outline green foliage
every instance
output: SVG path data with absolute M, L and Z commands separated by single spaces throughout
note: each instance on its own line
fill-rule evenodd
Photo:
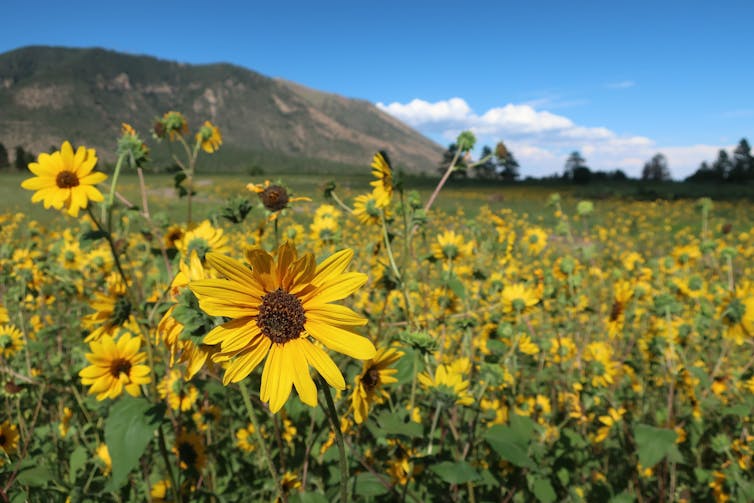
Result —
M 165 413 L 165 405 L 154 405 L 144 399 L 130 398 L 122 398 L 111 407 L 104 429 L 105 442 L 108 448 L 112 462 L 112 477 L 109 484 L 112 491 L 126 483 L 128 475 L 138 464 L 139 459 L 154 435 L 162 420 Z

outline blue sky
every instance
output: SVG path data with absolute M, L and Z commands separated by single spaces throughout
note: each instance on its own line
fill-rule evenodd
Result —
M 107 48 L 192 63 L 228 62 L 327 91 L 371 101 L 443 145 L 449 143 L 460 130 L 471 128 L 483 144 L 504 140 L 522 164 L 523 175 L 560 172 L 569 151 L 580 150 L 593 169 L 623 169 L 634 176 L 655 152 L 665 152 L 675 178 L 691 173 L 702 160 L 713 160 L 719 148 L 732 148 L 743 136 L 754 142 L 754 2 L 750 1 L 596 1 L 460 2 L 456 1 L 240 2 L 143 2 L 71 2 L 8 2 L 3 7 L 6 21 L 0 33 L 0 52 L 31 44 Z

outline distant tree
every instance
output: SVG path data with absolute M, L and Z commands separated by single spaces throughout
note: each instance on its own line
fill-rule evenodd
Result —
M 6 148 L 1 142 L 0 145 L 0 169 L 10 168 L 10 161 L 7 149 Z
M 699 168 L 690 176 L 686 178 L 686 181 L 700 182 L 721 181 L 718 175 L 712 167 L 705 161 L 701 163 Z
M 564 169 L 563 178 L 567 180 L 574 180 L 575 171 L 580 168 L 588 168 L 586 161 L 581 155 L 578 151 L 573 151 L 569 156 L 566 161 Z M 582 174 L 584 173 L 582 169 Z
M 513 154 L 505 145 L 501 140 L 496 146 L 495 155 L 499 174 L 502 179 L 506 181 L 514 181 L 520 177 L 519 169 L 519 164 L 513 155 Z
M 727 180 L 733 168 L 733 165 L 730 159 L 728 153 L 724 149 L 720 149 L 718 153 L 718 157 L 712 165 L 712 169 L 715 173 L 716 179 L 722 181 Z
M 26 171 L 29 163 L 33 162 L 35 161 L 35 157 L 32 153 L 28 152 L 21 146 L 15 146 L 15 155 L 14 166 L 17 170 L 22 171 Z
M 455 157 L 458 151 L 458 147 L 456 143 L 451 143 L 443 154 L 443 158 L 438 167 L 438 171 L 443 175 Z M 467 171 L 467 165 L 463 154 L 459 153 L 455 166 L 457 166 L 451 175 L 451 178 L 463 178 L 467 176 L 466 169 Z
M 491 179 L 496 176 L 496 164 L 493 155 L 492 149 L 488 146 L 484 146 L 482 150 L 479 163 L 473 166 L 476 178 Z
M 728 177 L 729 180 L 739 182 L 754 178 L 754 159 L 751 154 L 751 148 L 747 140 L 743 137 L 733 152 L 732 167 Z
M 592 172 L 588 167 L 584 166 L 577 166 L 573 171 L 573 175 L 572 182 L 579 184 L 585 184 L 589 183 L 592 179 Z
M 670 173 L 666 157 L 662 154 L 658 153 L 644 165 L 641 178 L 643 180 L 662 181 L 671 179 Z
M 628 180 L 628 177 L 623 170 L 618 169 L 616 170 L 608 173 L 608 177 L 610 180 L 619 181 L 623 181 Z

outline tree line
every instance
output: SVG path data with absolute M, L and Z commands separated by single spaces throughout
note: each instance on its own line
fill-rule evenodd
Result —
M 11 162 L 9 152 L 5 146 L 0 142 L 0 169 L 8 169 L 12 167 L 20 171 L 26 171 L 28 164 L 35 161 L 37 156 L 32 153 L 27 151 L 21 146 L 16 146 L 14 149 L 14 155 L 13 162 Z
M 711 164 L 706 161 L 702 162 L 696 172 L 685 179 L 685 181 L 702 182 L 746 182 L 754 179 L 754 157 L 747 139 L 742 138 L 730 157 L 724 149 L 720 149 L 717 159 Z M 493 151 L 488 145 L 482 148 L 480 160 L 473 164 L 473 176 L 480 179 L 510 181 L 517 181 L 520 177 L 520 165 L 510 150 L 503 142 L 499 142 Z M 586 160 L 579 151 L 573 151 L 566 160 L 562 174 L 555 174 L 541 179 L 560 180 L 582 185 L 594 181 L 623 181 L 631 179 L 625 172 L 619 169 L 608 171 L 591 170 Z M 668 161 L 664 154 L 658 153 L 645 162 L 639 179 L 646 181 L 667 181 L 672 179 Z M 450 144 L 438 166 L 438 171 L 444 173 L 457 154 L 457 144 Z M 463 178 L 469 175 L 469 160 L 460 156 L 456 162 L 457 169 L 452 175 L 457 178 Z

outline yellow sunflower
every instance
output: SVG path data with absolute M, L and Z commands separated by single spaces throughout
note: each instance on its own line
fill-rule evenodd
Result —
M 206 460 L 205 448 L 201 436 L 195 432 L 183 431 L 176 436 L 173 452 L 178 456 L 180 469 L 199 473 L 205 466 Z
M 230 249 L 228 245 L 228 237 L 224 235 L 223 230 L 218 228 L 213 227 L 209 220 L 205 220 L 194 228 L 185 232 L 179 239 L 175 241 L 175 245 L 185 260 L 189 258 L 194 250 L 202 262 L 207 252 L 226 253 Z
M 223 383 L 237 382 L 248 376 L 261 361 L 267 357 L 263 371 L 260 398 L 268 403 L 272 412 L 278 412 L 287 400 L 294 385 L 303 402 L 311 406 L 317 405 L 317 390 L 309 372 L 309 365 L 313 366 L 331 386 L 341 390 L 345 389 L 345 382 L 339 369 L 325 351 L 311 341 L 310 336 L 330 349 L 358 359 L 371 359 L 377 351 L 369 340 L 352 332 L 353 327 L 364 325 L 367 321 L 347 307 L 331 303 L 352 294 L 367 281 L 367 275 L 355 272 L 344 272 L 353 257 L 353 250 L 347 249 L 336 253 L 317 266 L 311 252 L 298 257 L 294 246 L 287 242 L 278 249 L 277 260 L 264 250 L 253 249 L 246 252 L 251 269 L 239 261 L 214 253 L 207 254 L 207 263 L 227 279 L 211 279 L 191 282 L 189 286 L 198 299 L 200 308 L 211 316 L 224 316 L 232 319 L 207 333 L 204 344 L 220 344 L 222 349 L 212 357 L 215 362 L 227 362 Z
M 87 353 L 86 357 L 92 365 L 84 368 L 79 373 L 83 385 L 91 386 L 88 394 L 97 394 L 96 399 L 116 398 L 121 395 L 124 390 L 133 396 L 140 396 L 140 385 L 149 383 L 152 379 L 149 377 L 150 367 L 141 363 L 146 360 L 147 354 L 139 351 L 141 339 L 125 333 L 116 342 L 107 334 L 103 335 L 100 340 L 91 342 L 90 347 L 93 353 Z
M 443 234 L 437 236 L 437 241 L 431 245 L 433 256 L 439 260 L 447 260 L 451 261 L 463 259 L 472 253 L 474 246 L 473 240 L 465 244 L 463 236 L 452 231 L 444 231 Z
M 276 219 L 281 211 L 288 207 L 289 203 L 300 201 L 312 201 L 307 197 L 291 197 L 286 188 L 279 184 L 271 184 L 269 180 L 265 180 L 264 184 L 256 184 L 250 183 L 246 185 L 247 190 L 251 191 L 256 193 L 265 209 L 270 213 L 270 220 L 272 221 Z
M 183 381 L 181 371 L 173 368 L 157 386 L 158 392 L 161 398 L 166 399 L 171 409 L 176 410 L 186 411 L 190 410 L 198 398 L 199 393 L 196 387 Z
M 6 359 L 10 358 L 14 354 L 22 349 L 24 345 L 24 341 L 22 332 L 19 329 L 12 325 L 0 325 L 0 355 Z
M 201 148 L 206 152 L 210 154 L 218 150 L 222 144 L 222 136 L 218 128 L 209 121 L 205 121 L 202 126 L 196 134 L 196 141 L 200 143 Z
M 98 341 L 104 333 L 113 336 L 120 327 L 136 327 L 136 321 L 133 315 L 133 307 L 127 295 L 127 288 L 120 278 L 113 275 L 108 278 L 107 293 L 95 292 L 90 306 L 97 311 L 82 318 L 82 325 L 91 331 L 83 342 Z
M 382 389 L 383 385 L 397 382 L 395 376 L 397 369 L 389 368 L 403 356 L 403 352 L 393 348 L 381 348 L 374 358 L 364 363 L 361 374 L 355 378 L 354 390 L 351 396 L 351 401 L 354 412 L 354 419 L 357 424 L 361 424 L 366 418 L 371 405 L 382 403 L 388 396 L 386 391 Z
M 503 311 L 507 313 L 516 312 L 524 313 L 531 307 L 537 304 L 540 300 L 537 291 L 533 288 L 528 287 L 522 283 L 506 285 L 501 293 L 503 305 Z
M 369 183 L 374 187 L 372 192 L 379 207 L 384 208 L 390 205 L 393 192 L 393 185 L 392 168 L 386 152 L 381 150 L 374 155 L 371 163 L 372 173 L 377 179 Z
M 0 424 L 0 451 L 3 451 L 6 455 L 10 455 L 16 452 L 18 447 L 19 435 L 16 426 L 10 423 L 10 421 L 6 420 Z M 0 466 L 4 465 L 5 456 L 0 456 Z
M 109 450 L 106 444 L 102 443 L 97 447 L 96 452 L 97 457 L 103 464 L 102 470 L 104 475 L 107 476 L 111 472 L 112 466 L 112 460 L 110 455 Z
M 353 209 L 353 214 L 362 224 L 369 225 L 380 225 L 380 207 L 378 206 L 377 199 L 374 193 L 369 193 L 357 196 L 354 198 Z
M 471 405 L 475 400 L 469 392 L 470 383 L 462 374 L 454 371 L 450 366 L 444 365 L 439 365 L 433 376 L 426 372 L 418 375 L 418 380 L 425 389 L 433 390 L 448 401 L 461 405 Z
M 28 165 L 30 171 L 37 176 L 23 181 L 21 185 L 24 189 L 37 191 L 32 196 L 32 203 L 42 201 L 45 208 L 65 209 L 72 217 L 77 217 L 80 210 L 86 208 L 89 201 L 102 202 L 104 198 L 95 185 L 105 180 L 107 176 L 102 172 L 91 172 L 98 160 L 94 149 L 88 149 L 82 146 L 77 149 L 75 154 L 70 143 L 66 140 L 62 145 L 60 150 L 51 154 L 41 153 L 38 158 L 37 162 L 33 162 Z

